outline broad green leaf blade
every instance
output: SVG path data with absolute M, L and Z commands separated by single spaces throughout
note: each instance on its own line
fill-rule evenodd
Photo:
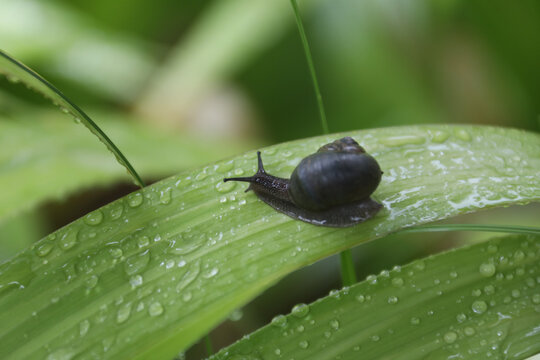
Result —
M 502 238 L 444 253 L 368 277 L 367 280 L 323 298 L 310 305 L 296 306 L 289 316 L 278 316 L 268 325 L 216 354 L 212 359 L 319 359 L 459 359 L 521 359 L 540 352 L 540 236 L 521 235 Z
M 540 135 L 511 129 L 464 126 L 411 126 L 363 131 L 346 134 L 356 138 L 379 162 L 385 173 L 381 184 L 373 196 L 385 206 L 376 217 L 355 227 L 343 229 L 318 227 L 291 219 L 262 203 L 251 193 L 244 193 L 245 187 L 233 182 L 222 183 L 223 177 L 250 174 L 257 168 L 255 152 L 161 181 L 110 204 L 65 227 L 0 267 L 0 324 L 0 353 L 5 358 L 40 358 L 48 355 L 83 356 L 105 358 L 168 358 L 189 346 L 237 307 L 241 306 L 287 274 L 307 264 L 360 243 L 404 228 L 483 208 L 530 202 L 540 200 Z M 266 170 L 278 176 L 288 176 L 299 160 L 340 135 L 313 138 L 269 147 L 262 152 Z
M 2 149 L 0 156 L 0 189 L 10 189 L 0 192 L 0 224 L 21 211 L 30 209 L 48 200 L 56 200 L 66 196 L 74 191 L 94 186 L 101 186 L 126 179 L 125 172 L 85 128 L 74 126 L 55 111 L 28 110 L 13 114 L 11 118 L 0 116 L 0 142 Z M 232 155 L 248 148 L 251 144 L 238 142 L 234 144 L 217 140 L 209 141 L 158 130 L 145 125 L 135 119 L 108 112 L 99 112 L 103 127 L 132 160 L 137 167 L 151 179 L 159 179 L 177 172 Z
M 144 188 L 144 183 L 133 167 L 117 147 L 101 129 L 78 106 L 73 103 L 62 93 L 45 79 L 28 67 L 0 50 L 0 74 L 4 74 L 11 82 L 20 82 L 40 93 L 49 99 L 65 113 L 70 115 L 77 121 L 85 125 L 112 153 L 120 164 L 125 167 L 128 172 L 132 177 L 136 185 Z

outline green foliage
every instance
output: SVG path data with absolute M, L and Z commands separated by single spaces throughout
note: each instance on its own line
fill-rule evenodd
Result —
M 0 192 L 0 223 L 25 210 L 30 209 L 49 200 L 58 200 L 78 190 L 96 186 L 101 186 L 128 179 L 128 175 L 103 148 L 87 130 L 73 124 L 56 111 L 47 111 L 27 106 L 24 112 L 19 110 L 11 116 L 0 116 L 0 141 L 3 150 L 0 156 L 0 188 L 11 190 Z M 108 112 L 98 114 L 103 127 L 125 152 L 140 171 L 149 179 L 158 178 L 230 155 L 245 149 L 250 145 L 246 143 L 235 143 L 215 140 L 211 143 L 202 139 L 167 133 L 143 124 L 123 115 Z
M 461 217 L 465 225 L 415 225 L 495 206 L 505 206 L 539 200 L 540 136 L 511 129 L 462 126 L 412 126 L 382 129 L 390 125 L 457 122 L 501 125 L 538 130 L 540 72 L 539 3 L 532 0 L 517 5 L 507 1 L 403 2 L 394 6 L 374 1 L 313 0 L 300 2 L 333 132 L 378 126 L 379 130 L 351 133 L 381 162 L 385 175 L 375 196 L 386 208 L 374 219 L 352 229 L 324 229 L 294 221 L 264 205 L 241 185 L 222 184 L 223 176 L 249 175 L 255 168 L 255 150 L 245 156 L 202 166 L 245 149 L 261 135 L 275 143 L 320 133 L 306 65 L 287 1 L 229 0 L 195 2 L 79 0 L 72 1 L 4 0 L 0 5 L 0 44 L 44 74 L 90 112 L 146 180 L 183 172 L 88 214 L 0 265 L 0 358 L 169 358 L 205 335 L 231 312 L 292 271 L 357 244 L 397 231 L 410 233 L 373 242 L 374 255 L 364 246 L 356 250 L 365 267 L 397 263 L 414 251 L 408 242 L 390 243 L 397 237 L 403 240 L 413 232 L 458 230 L 497 231 L 538 234 L 539 228 L 474 224 L 483 213 Z M 538 238 L 518 236 L 462 249 L 391 270 L 305 307 L 295 308 L 285 327 L 270 326 L 218 354 L 219 358 L 243 359 L 305 357 L 358 358 L 357 354 L 384 357 L 448 358 L 458 354 L 465 358 L 522 358 L 538 351 L 538 251 Z M 0 254 L 2 259 L 30 246 L 32 240 L 58 225 L 43 221 L 49 214 L 37 205 L 86 189 L 126 179 L 126 175 L 87 131 L 58 116 L 5 96 L 3 87 L 16 93 L 22 88 L 0 81 Z M 271 173 L 287 177 L 300 159 L 337 135 L 278 145 L 265 150 L 263 156 Z M 45 93 L 74 116 L 62 96 L 28 70 L 2 56 L 3 72 Z M 507 224 L 517 217 L 522 225 L 538 225 L 534 206 L 486 212 L 491 224 Z M 220 126 L 205 127 L 204 139 L 194 138 L 189 125 L 202 110 L 220 114 Z M 242 149 L 211 138 L 225 128 L 240 139 Z M 241 132 L 225 120 L 245 117 L 250 131 Z M 441 249 L 462 236 L 455 233 L 428 246 Z M 226 106 L 241 106 L 240 116 L 221 113 L 224 94 Z M 265 301 L 283 305 L 290 294 L 281 294 Z
M 122 166 L 124 166 L 135 182 L 138 186 L 143 187 L 144 183 L 140 177 L 129 162 L 117 147 L 92 119 L 89 118 L 82 110 L 51 84 L 35 72 L 26 66 L 0 50 L 0 74 L 4 74 L 10 82 L 22 82 L 28 87 L 33 89 L 52 101 L 56 105 L 65 113 L 71 115 L 75 121 L 84 124 L 111 152 Z
M 417 261 L 405 266 L 383 271 L 377 276 L 371 274 L 365 281 L 332 293 L 310 305 L 297 305 L 288 316 L 276 316 L 270 324 L 216 354 L 212 359 L 336 359 L 431 359 L 523 358 L 540 352 L 540 333 L 538 329 L 540 306 L 540 236 L 519 235 L 500 238 L 472 246 L 458 249 Z
M 5 358 L 71 357 L 78 356 L 106 358 L 168 358 L 192 344 L 235 309 L 243 305 L 291 271 L 352 246 L 404 228 L 487 207 L 526 203 L 539 200 L 540 143 L 539 135 L 511 129 L 465 126 L 409 126 L 347 133 L 356 138 L 377 158 L 386 175 L 374 196 L 385 208 L 373 219 L 355 227 L 344 229 L 323 228 L 295 221 L 271 209 L 234 182 L 222 183 L 223 177 L 253 173 L 256 167 L 255 152 L 163 180 L 95 211 L 39 241 L 35 246 L 0 266 L 0 307 L 5 310 L 0 315 L 0 353 Z M 264 149 L 263 156 L 267 169 L 279 176 L 287 176 L 300 159 L 339 135 L 332 135 L 277 145 Z

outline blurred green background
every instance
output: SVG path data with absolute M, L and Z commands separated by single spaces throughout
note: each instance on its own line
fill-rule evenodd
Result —
M 39 72 L 81 107 L 111 136 L 146 181 L 151 182 L 180 171 L 269 144 L 321 134 L 316 102 L 289 0 L 192 0 L 188 1 L 96 0 L 1 0 L 0 5 L 0 48 Z M 508 126 L 537 131 L 540 127 L 540 2 L 532 0 L 516 3 L 505 1 L 395 1 L 299 0 L 319 79 L 331 132 L 376 127 L 430 123 L 463 123 Z M 0 260 L 5 260 L 39 238 L 94 209 L 136 189 L 102 145 L 82 128 L 71 124 L 41 96 L 1 78 L 0 87 L 0 202 L 8 203 L 8 194 L 25 179 L 24 201 L 0 210 Z M 293 303 L 310 301 L 340 286 L 337 259 L 328 259 L 292 275 L 219 328 L 212 335 L 218 348 L 267 322 L 274 315 L 288 311 Z M 482 238 L 480 234 L 397 235 L 356 249 L 354 254 L 361 277 L 453 245 Z M 537 225 L 538 205 L 472 214 L 454 221 Z M 95 176 L 72 177 L 84 168 L 93 174 L 92 166 L 109 169 Z M 46 183 L 42 194 L 31 195 L 38 182 Z M 199 358 L 201 349 L 197 345 L 187 357 Z

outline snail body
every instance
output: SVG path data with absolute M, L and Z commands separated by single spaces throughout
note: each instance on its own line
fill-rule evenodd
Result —
M 252 177 L 225 178 L 224 181 L 243 181 L 251 183 L 246 191 L 253 190 L 260 199 L 275 209 L 292 217 L 312 224 L 333 227 L 348 227 L 362 222 L 373 217 L 383 206 L 369 197 L 381 181 L 382 172 L 376 160 L 371 156 L 351 137 L 345 137 L 321 147 L 317 152 L 308 156 L 302 160 L 292 173 L 290 179 L 275 177 L 265 172 L 260 152 L 257 152 L 258 158 L 258 170 Z

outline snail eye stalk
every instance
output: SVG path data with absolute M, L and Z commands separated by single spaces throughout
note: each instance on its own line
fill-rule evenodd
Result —
M 224 182 L 231 181 L 240 181 L 254 183 L 256 182 L 256 178 L 261 175 L 266 174 L 265 170 L 264 169 L 263 163 L 260 151 L 257 151 L 258 161 L 258 169 L 255 175 L 254 175 L 250 177 L 244 177 L 224 178 L 223 180 Z

